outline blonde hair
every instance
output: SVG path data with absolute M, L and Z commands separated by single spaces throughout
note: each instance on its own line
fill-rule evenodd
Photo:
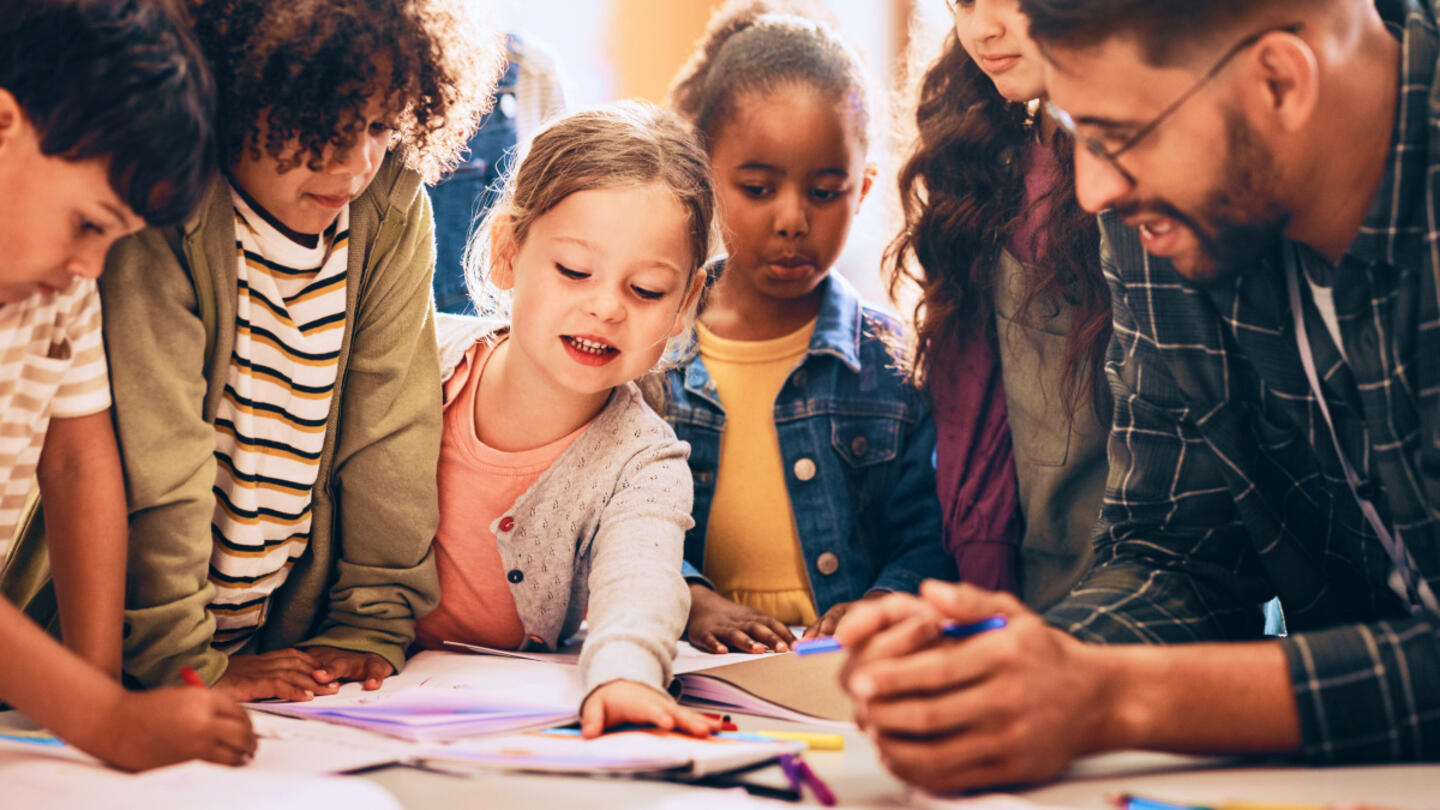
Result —
M 691 268 L 684 294 L 688 295 L 703 276 L 702 270 L 710 252 L 712 223 L 716 207 L 714 187 L 707 157 L 688 126 L 679 117 L 655 105 L 640 101 L 625 101 L 578 112 L 553 121 L 536 134 L 508 178 L 502 195 L 468 243 L 464 262 L 467 285 L 479 314 L 508 317 L 508 298 L 490 282 L 491 234 L 498 223 L 508 228 L 515 247 L 523 245 L 534 222 L 572 194 L 586 190 L 628 188 L 661 181 L 672 193 L 688 215 Z

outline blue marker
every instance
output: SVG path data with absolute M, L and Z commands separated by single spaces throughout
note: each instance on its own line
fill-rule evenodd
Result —
M 965 638 L 989 631 L 1003 628 L 1008 625 L 1005 617 L 997 615 L 971 624 L 951 623 L 942 628 L 942 635 L 954 639 Z M 834 636 L 795 642 L 794 651 L 801 656 L 838 651 L 843 647 Z

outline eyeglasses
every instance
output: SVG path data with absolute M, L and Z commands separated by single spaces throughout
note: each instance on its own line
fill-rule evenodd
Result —
M 1118 158 L 1138 144 L 1222 71 L 1239 54 L 1269 34 L 1279 31 L 1298 34 L 1303 27 L 1303 23 L 1293 23 L 1288 25 L 1266 28 L 1243 39 L 1226 52 L 1194 85 L 1115 149 L 1111 151 L 1098 139 L 1079 132 L 1076 123 L 1070 114 L 1048 100 L 1044 103 L 1045 112 L 1057 123 L 1059 127 L 1094 156 L 1105 161 L 1131 186 L 1138 185 L 1135 177 L 1119 163 Z

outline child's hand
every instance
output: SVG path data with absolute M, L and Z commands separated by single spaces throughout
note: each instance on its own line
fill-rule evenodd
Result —
M 187 686 L 166 688 L 145 692 L 122 692 L 117 703 L 102 713 L 103 720 L 93 727 L 93 739 L 75 739 L 76 745 L 113 766 L 129 771 L 138 771 L 198 758 L 221 764 L 239 765 L 248 761 L 256 752 L 257 740 L 246 712 L 220 692 Z
M 594 689 L 581 706 L 581 728 L 583 738 L 594 738 L 610 728 L 626 724 L 648 725 L 667 730 L 676 730 L 702 738 L 720 730 L 721 721 L 680 706 L 668 695 L 638 682 L 616 679 Z
M 789 628 L 777 619 L 756 609 L 740 605 L 702 585 L 690 585 L 692 600 L 687 628 L 687 637 L 691 644 L 699 649 L 719 654 L 728 652 L 732 649 L 738 652 L 763 653 L 767 648 L 780 652 L 786 652 L 795 639 Z
M 320 679 L 315 676 L 324 668 L 319 659 L 309 652 L 291 648 L 255 655 L 238 655 L 230 656 L 227 670 L 214 687 L 237 702 L 273 698 L 295 701 L 311 700 L 316 694 L 333 694 L 338 687 L 333 678 Z
M 395 673 L 394 667 L 381 656 L 371 653 L 364 653 L 330 647 L 318 646 L 305 649 L 320 665 L 314 673 L 315 680 L 329 683 L 339 681 L 363 681 L 363 688 L 367 690 L 378 690 L 384 679 Z
M 801 639 L 808 639 L 833 635 L 841 620 L 851 608 L 860 601 L 882 597 L 891 592 L 887 590 L 872 590 L 864 595 L 861 600 L 837 603 L 833 606 L 813 624 L 806 628 Z

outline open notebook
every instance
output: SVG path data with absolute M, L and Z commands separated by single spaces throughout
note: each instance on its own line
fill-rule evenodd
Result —
M 753 654 L 737 653 L 717 655 L 700 651 L 681 641 L 673 670 L 680 687 L 680 703 L 707 710 L 749 714 L 815 724 L 849 726 L 853 719 L 852 705 L 838 683 L 838 672 L 844 657 L 838 655 L 798 656 L 792 653 Z M 546 653 L 519 652 L 447 642 L 454 649 L 495 656 L 573 665 L 578 662 L 578 654 L 572 652 Z
M 559 729 L 507 736 L 476 738 L 427 749 L 416 757 L 429 763 L 528 772 L 595 775 L 618 775 L 664 773 L 696 778 L 771 761 L 783 754 L 799 754 L 806 746 L 801 742 L 757 738 L 751 735 L 722 733 L 706 739 L 654 729 L 613 732 L 587 741 L 574 729 Z
M 346 687 L 339 693 L 299 703 L 260 702 L 247 704 L 252 709 L 286 716 L 327 721 L 417 742 L 443 742 L 478 735 L 512 733 L 565 725 L 577 721 L 582 688 L 576 669 L 534 661 L 495 658 L 478 667 L 473 659 L 441 652 L 423 652 L 411 659 L 402 673 L 387 680 L 381 691 L 365 692 Z

